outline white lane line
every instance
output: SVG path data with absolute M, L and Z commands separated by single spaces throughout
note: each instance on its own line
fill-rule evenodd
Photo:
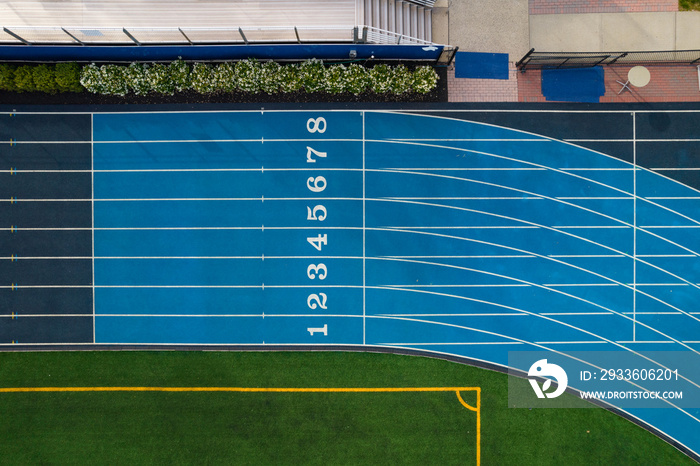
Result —
M 590 225 L 554 225 L 550 227 L 557 230 L 576 229 L 631 229 L 631 226 L 623 225 L 604 226 Z
M 4 315 L 0 315 L 0 318 L 21 319 L 30 318 L 51 318 L 55 317 L 59 318 L 70 317 L 83 317 L 93 319 L 93 313 L 91 309 L 89 313 L 75 314 L 43 314 L 15 313 L 14 316 L 10 314 Z
M 393 229 L 409 229 L 432 230 L 466 230 L 477 229 L 481 230 L 492 229 L 516 230 L 529 229 L 540 229 L 536 226 L 423 226 L 417 225 L 413 226 L 407 225 L 402 226 L 400 225 L 389 225 L 385 226 L 381 226 L 382 228 Z
M 527 253 L 584 271 L 619 284 L 621 283 L 585 268 L 579 267 L 561 260 L 537 254 L 531 251 L 527 251 L 512 247 L 499 244 L 451 235 L 412 230 L 390 230 L 392 231 L 415 234 L 426 235 L 469 241 L 482 244 L 499 247 L 523 253 Z M 534 224 L 542 228 L 555 231 L 601 247 L 635 260 L 648 266 L 663 272 L 694 287 L 700 288 L 695 284 L 661 267 L 638 258 L 634 258 L 628 254 L 610 247 L 583 237 L 577 236 L 570 233 L 563 232 L 550 227 Z M 528 224 L 534 223 L 488 212 L 482 212 L 471 209 L 453 206 L 445 206 L 437 204 L 432 204 L 412 202 L 416 204 L 447 208 L 462 211 L 476 212 L 501 218 L 519 221 Z M 650 295 L 646 293 L 641 293 L 652 299 L 662 303 L 674 309 L 679 309 L 674 306 L 656 297 Z M 697 254 L 685 247 L 678 246 L 695 254 Z M 393 202 L 399 202 L 412 203 L 407 201 L 390 201 Z M 632 225 L 625 224 L 629 227 Z M 665 240 L 673 244 L 673 242 Z M 651 233 L 654 236 L 659 236 Z
M 332 167 L 326 168 L 276 168 L 263 167 L 259 168 L 200 168 L 196 169 L 192 168 L 181 169 L 175 168 L 143 169 L 101 169 L 95 170 L 95 173 L 157 173 L 162 172 L 166 173 L 177 172 L 189 173 L 226 172 L 257 172 L 264 173 L 265 171 L 276 172 L 323 171 L 348 172 L 361 172 L 362 168 L 345 168 L 341 167 L 333 168 Z
M 548 168 L 532 167 L 509 168 L 489 167 L 476 167 L 454 168 L 421 167 L 385 167 L 382 169 L 391 170 L 407 170 L 411 171 L 442 172 L 450 172 L 455 171 L 460 172 L 464 171 L 468 172 L 479 171 L 548 171 Z
M 677 343 L 673 341 L 659 340 L 631 340 L 629 341 L 618 341 L 618 343 L 623 344 L 670 344 Z
M 486 196 L 473 197 L 453 196 L 448 197 L 434 196 L 418 196 L 414 197 L 410 196 L 388 196 L 390 197 L 379 198 L 382 199 L 409 200 L 477 200 L 481 201 L 504 200 L 515 200 L 519 201 L 526 200 L 544 200 L 544 198 L 537 196 L 502 196 L 498 197 Z
M 92 274 L 92 313 L 93 317 L 92 322 L 92 333 L 93 343 L 96 343 L 96 327 L 95 323 L 96 305 L 96 299 L 95 286 L 96 282 L 95 277 L 95 264 L 94 260 L 95 254 L 95 205 L 94 201 L 95 195 L 94 156 L 94 114 L 90 114 L 91 138 L 91 195 L 92 199 L 91 206 L 91 234 Z
M 607 344 L 607 342 L 599 341 L 538 341 L 535 343 L 546 345 L 555 345 L 576 344 Z
M 549 255 L 546 257 L 559 258 L 625 258 L 627 257 L 621 254 L 605 255 L 574 255 L 570 254 L 568 255 Z
M 413 258 L 450 259 L 513 259 L 530 258 L 534 258 L 537 256 L 529 255 L 467 255 L 461 256 L 453 255 L 388 255 L 384 256 L 379 256 L 377 257 L 396 258 Z
M 522 345 L 527 343 L 511 341 L 506 341 L 504 342 L 438 342 L 434 343 L 428 342 L 391 342 L 379 343 L 380 345 L 393 346 L 430 347 L 431 346 L 470 346 L 493 345 Z
M 530 287 L 533 285 L 525 284 L 460 284 L 434 285 L 436 284 L 428 285 L 420 285 L 412 284 L 408 285 L 392 284 L 382 284 L 381 286 L 392 288 L 500 288 L 523 287 Z
M 98 256 L 93 257 L 97 260 L 253 260 L 257 261 L 266 260 L 287 260 L 310 259 L 337 260 L 362 260 L 363 256 L 272 256 L 265 255 L 247 256 Z M 63 259 L 61 256 L 57 259 Z M 86 258 L 91 260 L 91 257 Z
M 650 200 L 700 200 L 700 196 L 646 196 L 643 198 Z
M 377 314 L 378 316 L 397 317 L 500 317 L 519 316 L 530 317 L 525 313 L 520 312 L 516 313 L 483 313 L 461 314 L 419 313 L 397 314 Z
M 624 194 L 629 195 L 630 193 L 616 187 L 606 184 L 602 182 L 545 166 L 495 154 L 477 151 L 468 151 L 473 153 L 528 164 L 533 166 L 542 167 L 587 181 Z M 670 208 L 642 198 L 644 201 L 664 210 L 671 212 L 696 224 L 700 224 L 700 221 L 696 220 Z M 467 179 L 462 180 L 493 186 L 499 187 L 503 189 L 510 189 L 522 192 L 524 194 L 533 194 L 526 191 L 510 187 L 502 186 L 482 181 Z M 700 256 L 698 253 L 682 246 L 662 236 L 646 231 L 649 234 L 678 247 L 688 250 L 688 251 Z M 570 206 L 588 211 L 592 213 L 608 217 L 608 216 L 599 212 L 590 209 L 586 209 L 580 206 L 563 201 L 558 201 Z M 412 144 L 421 146 L 438 147 L 451 150 L 459 150 L 461 149 L 448 146 L 431 145 L 416 143 L 401 143 L 404 144 Z M 422 174 L 426 176 L 442 176 L 446 178 L 463 179 L 443 175 L 439 175 L 427 173 Z M 636 180 L 636 171 L 640 168 L 633 164 L 631 168 L 634 172 Z M 617 219 L 613 219 L 619 223 L 627 223 Z M 541 197 L 551 200 L 556 200 L 545 196 Z M 420 174 L 420 172 L 416 173 L 407 172 L 411 174 Z M 633 112 L 633 125 L 635 121 Z M 632 135 L 636 140 L 636 134 Z M 607 157 L 607 154 L 601 154 Z M 636 191 L 634 194 L 636 200 Z M 634 227 L 638 229 L 639 225 Z
M 430 142 L 434 141 L 457 142 L 538 142 L 551 143 L 552 140 L 540 137 L 541 138 L 504 138 L 500 139 L 494 138 L 424 138 L 387 138 L 386 141 L 407 142 Z
M 552 291 L 599 308 L 608 311 L 613 312 L 617 315 L 627 318 L 628 317 L 619 312 L 615 311 L 595 302 L 565 292 L 555 288 L 526 281 L 526 280 L 473 268 L 466 267 L 449 264 L 437 263 L 423 261 L 400 259 L 374 258 L 378 260 L 386 260 L 420 264 L 469 271 L 507 279 Z M 631 286 L 587 269 L 555 259 L 547 258 L 558 263 L 586 272 L 612 282 L 609 286 L 621 286 L 630 289 Z M 637 290 L 637 292 L 686 315 L 692 319 L 699 321 L 700 320 L 687 312 L 645 292 Z M 406 290 L 419 292 L 430 293 L 429 291 L 417 290 Z M 647 327 L 661 334 L 658 330 L 648 326 Z M 517 250 L 516 248 L 506 247 L 509 249 Z M 532 253 L 540 257 L 545 257 L 536 254 Z M 666 337 L 671 338 L 666 335 L 662 333 Z M 397 288 L 388 288 L 391 289 L 399 289 Z
M 336 288 L 351 289 L 361 289 L 363 286 L 347 285 L 248 285 L 189 285 L 185 284 L 181 285 L 99 285 L 95 284 L 94 289 L 261 289 L 265 288 L 278 289 L 303 289 L 318 288 L 331 289 Z M 0 289 L 88 289 L 92 289 L 94 285 L 27 285 L 15 284 L 13 285 L 0 285 Z
M 629 196 L 607 197 L 602 196 L 600 197 L 587 196 L 571 197 L 559 196 L 554 199 L 561 200 L 625 200 L 625 201 L 629 200 L 633 200 L 634 196 Z
M 316 318 L 320 317 L 325 318 L 362 318 L 362 314 L 270 314 L 266 313 L 248 314 L 145 314 L 131 313 L 127 314 L 121 313 L 98 313 L 96 317 L 118 317 L 122 318 L 126 317 L 133 318 L 258 318 L 262 319 L 273 318 Z
M 650 168 L 650 170 L 657 171 L 699 171 L 700 169 L 700 168 L 685 168 L 673 167 L 669 168 L 659 167 L 653 167 L 655 168 Z

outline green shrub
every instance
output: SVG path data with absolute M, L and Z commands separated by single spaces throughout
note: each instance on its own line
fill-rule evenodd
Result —
M 273 94 L 279 92 L 281 87 L 281 74 L 280 72 L 282 68 L 279 63 L 273 61 L 269 61 L 261 64 L 260 89 L 261 91 L 269 94 Z
M 679 10 L 682 11 L 700 11 L 700 0 L 679 0 Z
M 130 91 L 127 67 L 115 65 L 104 65 L 98 66 L 93 63 L 82 68 L 80 78 L 80 84 L 89 92 L 107 95 L 117 95 L 124 96 Z
M 392 70 L 388 65 L 380 64 L 375 66 L 369 71 L 370 81 L 370 90 L 376 93 L 386 93 L 390 90 L 391 86 Z
M 228 63 L 223 63 L 216 66 L 213 71 L 214 86 L 217 91 L 232 92 L 236 91 L 237 87 L 237 79 L 235 69 L 231 63 L 227 62 Z
M 55 80 L 59 92 L 82 92 L 83 88 L 80 82 L 80 66 L 76 63 L 59 63 L 55 65 Z
M 118 65 L 102 65 L 100 68 L 100 72 L 102 80 L 102 85 L 104 89 L 103 94 L 123 96 L 129 92 L 129 87 L 127 79 L 127 72 L 126 74 L 127 67 Z
M 169 95 L 173 95 L 175 91 L 175 86 L 170 75 L 170 69 L 167 65 L 159 64 L 154 64 L 146 69 L 146 78 L 152 92 Z
M 126 82 L 126 85 L 130 92 L 132 92 L 137 95 L 143 95 L 148 94 L 151 90 L 151 84 L 147 76 L 147 65 L 136 63 L 132 63 L 123 69 L 123 75 Z
M 234 67 L 236 78 L 236 84 L 238 89 L 245 92 L 256 93 L 260 91 L 261 87 L 261 79 L 262 69 L 259 62 L 255 59 L 249 59 L 237 62 Z
M 179 58 L 179 59 L 169 64 L 170 74 L 176 92 L 180 92 L 190 88 L 191 87 L 190 74 L 190 69 L 189 65 Z
M 0 64 L 0 90 L 9 91 L 16 91 L 17 89 L 15 82 L 15 72 L 16 66 L 8 64 Z
M 432 67 L 426 66 L 422 66 L 413 71 L 411 87 L 415 92 L 424 94 L 429 92 L 436 87 L 438 79 L 438 75 Z
M 315 59 L 311 59 L 301 63 L 299 67 L 299 78 L 303 88 L 310 93 L 324 91 L 326 88 L 326 69 L 322 61 Z
M 392 75 L 390 81 L 389 87 L 391 92 L 395 94 L 403 94 L 408 92 L 412 90 L 412 75 L 410 71 L 403 65 L 398 65 L 392 69 Z
M 333 94 L 341 93 L 346 91 L 346 67 L 341 64 L 339 65 L 334 65 L 328 68 L 326 72 L 326 91 Z
M 294 92 L 300 90 L 302 87 L 302 83 L 299 74 L 299 66 L 296 64 L 288 64 L 280 68 L 279 75 L 280 91 L 284 93 Z
M 209 94 L 214 92 L 215 90 L 213 69 L 209 65 L 202 63 L 195 63 L 195 64 L 190 75 L 191 85 L 192 89 L 202 94 Z
M 347 91 L 357 95 L 367 90 L 371 83 L 371 79 L 366 68 L 353 62 L 346 70 L 346 84 L 345 84 Z
M 16 68 L 14 73 L 15 77 L 15 84 L 17 92 L 31 92 L 36 91 L 36 87 L 34 83 L 33 74 L 33 66 L 27 65 L 23 65 Z
M 369 90 L 378 94 L 388 93 L 401 94 L 409 92 L 427 93 L 436 87 L 438 75 L 431 67 L 423 66 L 412 72 L 402 65 L 391 67 L 381 63 L 369 70 L 358 64 L 326 66 L 319 59 L 308 60 L 300 64 L 281 65 L 272 61 L 262 64 L 253 58 L 232 63 L 228 62 L 214 66 L 198 62 L 192 68 L 180 59 L 168 65 L 158 64 L 149 65 L 134 63 L 128 66 L 110 65 L 97 66 L 93 64 L 83 67 L 80 73 L 79 84 L 75 82 L 76 64 L 66 64 L 66 68 L 61 70 L 61 79 L 55 78 L 53 89 L 64 91 L 72 80 L 74 90 L 81 85 L 90 92 L 99 94 L 124 95 L 130 92 L 139 95 L 154 92 L 171 95 L 176 92 L 192 89 L 201 94 L 242 91 L 250 93 L 265 92 L 269 94 L 298 91 L 339 93 L 350 92 L 357 95 Z M 31 67 L 10 68 L 6 66 L 0 70 L 0 85 L 7 87 L 9 82 L 20 90 L 29 90 L 38 86 L 45 92 L 52 92 L 51 68 L 41 64 L 33 72 Z M 37 79 L 27 80 L 27 69 L 30 77 L 36 72 Z
M 43 64 L 32 67 L 32 78 L 34 82 L 34 88 L 38 91 L 50 94 L 56 94 L 58 91 L 58 87 L 55 80 L 54 66 Z
M 80 83 L 89 93 L 103 94 L 104 88 L 102 81 L 101 71 L 97 65 L 93 63 L 83 67 L 80 74 Z

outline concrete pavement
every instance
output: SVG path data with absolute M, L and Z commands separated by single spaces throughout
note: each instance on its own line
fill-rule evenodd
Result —
M 541 51 L 554 52 L 660 51 L 700 49 L 700 12 L 630 12 L 607 13 L 601 12 L 569 14 L 531 14 L 533 0 L 439 0 L 436 5 L 439 13 L 434 16 L 434 41 L 457 46 L 463 51 L 499 53 L 508 53 L 510 62 L 516 62 L 531 48 Z
M 529 46 L 539 51 L 556 52 L 598 52 L 621 51 L 659 51 L 700 49 L 700 12 L 645 12 L 641 13 L 610 13 L 531 15 L 529 19 Z

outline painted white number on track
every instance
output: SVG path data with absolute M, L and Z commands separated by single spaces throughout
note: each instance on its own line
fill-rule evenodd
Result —
M 309 177 L 307 181 L 307 187 L 310 191 L 318 193 L 324 191 L 327 185 L 326 179 L 322 176 L 314 177 Z
M 317 160 L 313 158 L 314 154 L 316 157 L 323 158 L 327 157 L 327 152 L 323 152 L 317 151 L 307 146 L 307 163 L 315 163 L 316 161 Z
M 321 263 L 317 265 L 313 264 L 309 265 L 307 269 L 307 274 L 308 278 L 313 280 L 318 276 L 318 280 L 324 280 L 327 276 L 327 269 L 325 265 Z
M 311 293 L 307 299 L 307 305 L 311 310 L 320 309 L 327 310 L 327 302 L 328 296 L 324 293 Z M 307 269 L 307 275 L 310 280 L 324 280 L 328 272 L 325 264 L 320 263 L 318 264 L 310 264 Z M 327 210 L 325 206 L 321 205 L 317 205 L 313 207 L 307 206 L 307 220 L 321 222 L 325 220 L 327 216 Z M 306 126 L 308 133 L 324 133 L 327 128 L 326 120 L 322 117 L 312 118 L 307 120 Z M 321 193 L 327 188 L 327 181 L 325 177 L 321 176 L 312 177 L 307 178 L 307 188 L 314 193 Z M 311 236 L 307 237 L 307 242 L 319 252 L 328 244 L 328 238 L 327 234 L 319 234 L 316 236 Z M 315 163 L 323 159 L 327 158 L 327 152 L 321 152 L 307 145 L 306 159 L 307 163 Z M 311 336 L 321 332 L 324 336 L 328 336 L 328 324 L 324 324 L 323 327 L 309 327 L 307 330 Z
M 315 118 L 310 118 L 307 122 L 307 128 L 308 132 L 313 133 L 324 133 L 326 130 L 326 121 L 323 117 Z
M 323 327 L 319 328 L 307 328 L 307 330 L 310 334 L 312 336 L 316 333 L 323 333 L 324 336 L 327 336 L 327 330 L 328 332 L 327 325 L 326 323 Z
M 307 240 L 316 250 L 321 251 L 322 251 L 322 246 L 327 245 L 327 234 L 323 234 L 323 235 L 320 234 L 316 237 L 308 237 Z
M 318 306 L 322 309 L 327 309 L 326 303 L 327 301 L 327 295 L 324 293 L 317 294 L 310 294 L 307 300 L 307 304 L 310 309 L 316 309 Z
M 327 209 L 322 205 L 318 205 L 313 208 L 307 206 L 308 215 L 307 216 L 307 220 L 314 221 L 324 221 L 327 215 Z M 320 215 L 317 213 L 321 212 Z

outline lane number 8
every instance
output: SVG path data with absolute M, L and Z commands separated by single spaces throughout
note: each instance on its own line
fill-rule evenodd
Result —
M 310 118 L 307 122 L 307 131 L 311 133 L 324 133 L 326 130 L 327 124 L 326 126 L 326 121 L 323 117 L 315 118 Z

